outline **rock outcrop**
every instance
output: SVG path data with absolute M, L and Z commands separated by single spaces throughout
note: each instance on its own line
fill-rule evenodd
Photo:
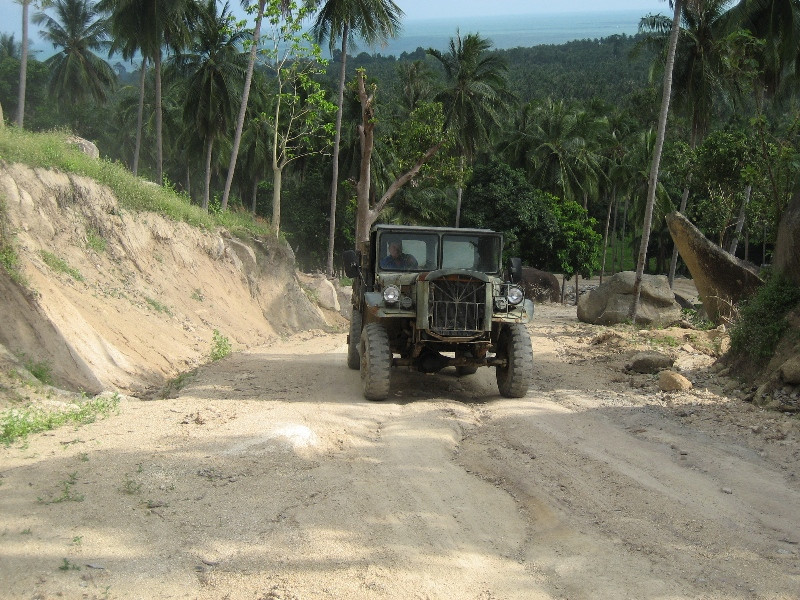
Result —
M 683 260 L 690 272 L 703 304 L 707 317 L 713 322 L 719 324 L 727 321 L 731 318 L 734 305 L 753 294 L 763 283 L 756 266 L 736 258 L 709 240 L 682 213 L 674 212 L 667 215 L 666 220 L 671 235 Z
M 206 231 L 152 213 L 123 210 L 109 189 L 88 178 L 15 164 L 0 166 L 0 195 L 4 200 L 4 219 L 17 255 L 23 282 L 14 281 L 0 268 L 0 341 L 12 354 L 49 365 L 55 386 L 94 393 L 111 389 L 140 396 L 164 384 L 166 380 L 209 360 L 214 330 L 229 339 L 235 350 L 255 346 L 302 329 L 323 328 L 327 325 L 301 289 L 295 275 L 293 256 L 287 245 L 272 237 L 262 240 L 233 238 L 226 230 Z
M 800 193 L 797 193 L 788 206 L 781 219 L 777 237 L 773 264 L 776 271 L 781 273 L 800 286 Z
M 631 271 L 616 273 L 601 285 L 581 296 L 578 303 L 577 313 L 578 319 L 584 322 L 596 324 L 609 325 L 626 322 L 630 319 L 630 309 L 633 302 L 633 290 L 635 279 L 635 273 Z M 647 325 L 664 326 L 679 320 L 681 316 L 681 309 L 677 302 L 665 276 L 643 275 L 640 296 L 640 304 L 637 314 L 637 322 Z
M 551 273 L 530 267 L 523 267 L 522 285 L 524 289 L 526 297 L 539 302 L 560 302 L 560 286 L 556 277 Z

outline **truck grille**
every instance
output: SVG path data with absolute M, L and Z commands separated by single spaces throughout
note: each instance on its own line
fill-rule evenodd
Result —
M 486 295 L 484 282 L 469 277 L 458 276 L 430 281 L 429 311 L 429 327 L 432 332 L 442 336 L 461 337 L 478 335 L 484 331 Z

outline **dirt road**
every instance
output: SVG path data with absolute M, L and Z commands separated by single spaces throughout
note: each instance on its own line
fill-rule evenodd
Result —
M 10 598 L 393 599 L 795 599 L 800 597 L 800 441 L 798 419 L 753 408 L 731 384 L 708 369 L 713 360 L 690 332 L 601 336 L 603 329 L 578 323 L 572 307 L 542 306 L 531 326 L 536 364 L 535 388 L 522 400 L 500 399 L 490 370 L 459 379 L 452 370 L 429 376 L 400 370 L 391 379 L 396 392 L 387 403 L 368 403 L 360 397 L 358 373 L 345 368 L 345 336 L 308 331 L 267 349 L 233 355 L 198 372 L 173 400 L 122 400 L 119 414 L 79 429 L 63 428 L 0 451 L 0 598 Z M 653 376 L 629 374 L 621 368 L 633 349 L 662 344 L 696 386 L 680 395 L 659 392 Z

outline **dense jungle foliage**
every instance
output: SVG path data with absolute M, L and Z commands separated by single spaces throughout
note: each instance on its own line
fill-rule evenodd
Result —
M 66 129 L 95 142 L 104 157 L 185 194 L 203 210 L 250 212 L 275 224 L 291 243 L 302 269 L 325 269 L 329 236 L 332 163 L 343 32 L 365 48 L 396 33 L 403 20 L 388 0 L 366 3 L 376 11 L 374 21 L 352 17 L 365 3 L 330 0 L 297 5 L 286 0 L 258 0 L 252 14 L 264 14 L 255 46 L 253 25 L 234 21 L 228 4 L 217 0 L 177 0 L 167 8 L 151 0 L 55 0 L 43 9 L 33 0 L 20 0 L 56 53 L 47 59 L 26 55 L 24 112 L 19 104 L 22 43 L 9 34 L 0 34 L 0 102 L 6 122 L 33 131 Z M 375 130 L 369 197 L 376 201 L 432 147 L 436 156 L 390 199 L 378 219 L 385 222 L 493 227 L 508 233 L 508 248 L 534 267 L 568 273 L 632 268 L 643 219 L 670 18 L 643 15 L 639 34 L 499 51 L 480 32 L 454 33 L 446 53 L 422 48 L 396 57 L 361 51 L 347 56 L 338 167 L 335 239 L 336 255 L 353 244 L 362 151 L 360 132 L 369 121 Z M 673 248 L 662 216 L 686 201 L 686 213 L 712 240 L 756 263 L 768 263 L 779 220 L 795 187 L 800 166 L 796 76 L 800 61 L 800 2 L 794 0 L 685 2 L 673 80 L 673 100 L 651 235 L 649 271 L 666 273 Z M 364 72 L 370 97 L 368 121 L 354 82 Z M 241 133 L 237 137 L 237 117 L 246 94 Z M 256 59 L 251 79 L 247 63 L 254 47 Z M 332 51 L 327 62 L 312 40 Z M 230 170 L 233 146 L 238 147 L 236 169 Z

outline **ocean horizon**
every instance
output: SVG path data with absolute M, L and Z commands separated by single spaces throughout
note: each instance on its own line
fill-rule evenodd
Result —
M 576 40 L 605 38 L 614 35 L 633 35 L 637 33 L 639 21 L 647 13 L 639 10 L 624 10 L 618 11 L 574 12 L 540 14 L 500 15 L 481 17 L 458 17 L 404 20 L 399 37 L 390 40 L 384 47 L 369 47 L 358 45 L 349 51 L 352 56 L 365 52 L 372 55 L 376 54 L 399 57 L 404 53 L 411 53 L 420 48 L 447 51 L 450 39 L 459 31 L 462 36 L 471 33 L 477 33 L 491 40 L 494 49 L 506 49 L 542 45 L 561 44 Z M 40 61 L 53 54 L 52 46 L 41 41 L 35 28 L 31 27 L 31 49 Z M 327 48 L 322 49 L 327 56 Z
M 594 39 L 626 34 L 633 35 L 637 33 L 640 19 L 647 13 L 636 10 L 585 12 L 490 16 L 486 17 L 462 17 L 408 20 L 404 22 L 400 35 L 383 47 L 370 48 L 359 46 L 350 54 L 368 53 L 399 57 L 404 53 L 412 53 L 419 47 L 448 51 L 450 39 L 459 31 L 462 36 L 471 33 L 477 33 L 491 40 L 495 49 L 506 49 L 544 45 L 561 44 L 575 40 Z

